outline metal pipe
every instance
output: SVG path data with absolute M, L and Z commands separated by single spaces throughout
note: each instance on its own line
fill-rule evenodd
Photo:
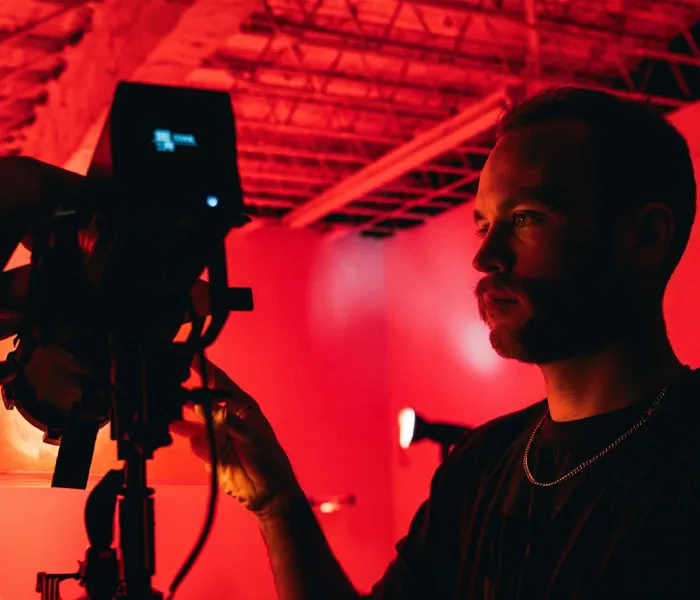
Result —
M 282 86 L 261 82 L 249 83 L 243 82 L 234 87 L 230 92 L 233 97 L 244 95 L 269 97 L 293 101 L 301 101 L 313 104 L 354 107 L 372 111 L 386 112 L 388 105 L 387 101 L 355 96 L 336 94 L 303 89 L 291 86 Z M 400 103 L 391 100 L 390 106 L 392 111 L 433 119 L 443 119 L 449 117 L 449 113 L 446 109 L 432 108 L 425 105 Z M 392 86 L 393 89 L 417 90 L 427 93 L 432 90 L 427 86 L 422 90 L 417 86 Z M 268 71 L 277 71 L 283 73 L 296 70 L 283 67 L 271 66 L 263 68 Z M 343 74 L 333 74 L 334 79 L 354 79 Z M 385 83 L 380 85 L 390 86 Z
M 244 129 L 269 131 L 276 134 L 288 134 L 296 137 L 300 134 L 330 138 L 334 140 L 350 140 L 367 142 L 384 146 L 396 146 L 404 143 L 406 139 L 389 137 L 385 136 L 337 130 L 330 128 L 315 128 L 303 126 L 283 124 L 248 119 L 239 117 L 237 120 L 239 131 L 239 135 Z
M 535 0 L 525 0 L 525 11 L 527 27 L 528 49 L 528 70 L 530 75 L 537 80 L 541 75 L 541 64 L 540 60 L 541 56 L 540 39 L 536 24 L 536 15 Z
M 448 150 L 486 131 L 495 125 L 505 106 L 511 101 L 505 92 L 499 91 L 470 107 L 452 119 L 442 123 L 392 151 L 364 169 L 357 172 L 293 211 L 283 218 L 284 225 L 294 228 L 304 227 L 317 221 L 326 215 L 355 200 L 412 170 Z
M 238 155 L 244 158 L 248 155 L 276 156 L 320 161 L 329 161 L 349 164 L 368 165 L 380 157 L 374 159 L 356 155 L 322 152 L 311 152 L 293 148 L 271 147 L 257 147 L 253 145 L 244 144 L 238 146 Z M 425 172 L 458 175 L 463 175 L 472 170 L 465 167 L 457 167 L 432 163 L 427 163 L 416 168 Z M 264 166 L 274 167 L 274 161 L 270 161 Z M 246 162 L 246 164 L 251 164 L 255 161 Z M 265 164 L 266 160 L 260 163 Z
M 334 232 L 332 236 L 334 240 L 349 233 L 356 233 L 374 228 L 379 223 L 385 220 L 404 215 L 408 209 L 417 206 L 426 204 L 439 196 L 448 194 L 457 188 L 477 180 L 480 176 L 480 172 L 475 172 L 459 180 L 455 181 L 441 188 L 432 191 L 420 198 L 405 203 L 399 208 L 377 217 L 372 220 L 350 229 L 343 231 Z

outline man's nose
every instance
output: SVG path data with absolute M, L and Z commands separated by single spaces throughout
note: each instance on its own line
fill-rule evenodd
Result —
M 483 241 L 472 262 L 473 267 L 478 271 L 484 273 L 499 273 L 504 272 L 512 268 L 513 259 L 512 252 L 508 244 L 507 236 L 505 233 L 494 228 L 488 231 Z

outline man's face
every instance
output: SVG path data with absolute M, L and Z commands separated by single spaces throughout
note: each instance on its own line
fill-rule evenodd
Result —
M 490 328 L 492 345 L 500 355 L 528 363 L 543 364 L 592 353 L 626 336 L 634 325 L 635 304 L 628 277 L 614 263 L 613 235 L 604 232 L 606 223 L 604 210 L 597 208 L 595 201 L 595 184 L 585 124 L 561 120 L 535 125 L 507 135 L 498 142 L 483 169 L 475 205 L 474 218 L 482 244 L 474 259 L 474 267 L 485 274 L 476 289 L 481 316 Z

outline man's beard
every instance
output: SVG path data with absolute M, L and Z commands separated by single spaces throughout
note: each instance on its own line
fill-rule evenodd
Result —
M 504 358 L 511 358 L 528 364 L 546 364 L 578 356 L 591 355 L 617 342 L 628 340 L 633 336 L 640 319 L 640 307 L 630 286 L 619 275 L 608 269 L 594 273 L 586 268 L 574 278 L 554 281 L 534 280 L 523 280 L 513 281 L 506 277 L 490 278 L 494 289 L 510 290 L 527 298 L 532 312 L 526 322 L 512 323 L 507 320 L 496 320 L 491 330 L 490 341 L 496 352 Z M 479 301 L 479 308 L 482 318 L 487 319 L 483 305 Z M 525 310 L 521 306 L 513 310 Z

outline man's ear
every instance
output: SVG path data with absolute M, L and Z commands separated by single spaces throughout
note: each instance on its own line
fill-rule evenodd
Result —
M 674 217 L 671 208 L 660 202 L 650 202 L 635 210 L 623 224 L 623 241 L 630 265 L 636 272 L 648 272 L 660 269 L 674 237 L 675 233 Z

